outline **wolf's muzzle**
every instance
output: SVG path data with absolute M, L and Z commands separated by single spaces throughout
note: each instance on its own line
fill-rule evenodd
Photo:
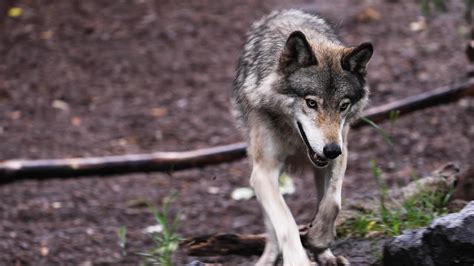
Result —
M 327 166 L 329 162 L 328 161 L 325 157 L 318 155 L 312 148 L 303 129 L 302 125 L 298 122 L 297 121 L 297 125 L 301 136 L 307 148 L 307 153 L 309 158 L 315 166 L 319 167 L 323 167 Z

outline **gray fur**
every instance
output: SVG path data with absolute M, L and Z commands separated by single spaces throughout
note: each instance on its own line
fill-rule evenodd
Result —
M 275 262 L 278 257 L 277 245 L 283 256 L 284 265 L 309 265 L 292 215 L 278 191 L 278 177 L 283 170 L 302 166 L 309 166 L 315 171 L 318 194 L 317 213 L 308 234 L 308 242 L 320 265 L 332 265 L 341 260 L 333 255 L 328 248 L 334 237 L 334 223 L 340 208 L 342 183 L 347 161 L 347 134 L 350 122 L 356 118 L 366 104 L 369 92 L 365 84 L 366 66 L 372 54 L 372 45 L 366 42 L 355 48 L 345 47 L 325 21 L 318 16 L 307 14 L 297 10 L 286 10 L 274 12 L 255 23 L 248 34 L 239 62 L 232 94 L 233 112 L 249 144 L 248 152 L 253 166 L 251 184 L 264 210 L 268 237 L 265 252 L 256 264 L 261 265 L 268 265 Z M 341 147 L 340 152 L 328 159 L 326 147 L 335 147 Z M 349 107 L 342 108 L 347 102 Z

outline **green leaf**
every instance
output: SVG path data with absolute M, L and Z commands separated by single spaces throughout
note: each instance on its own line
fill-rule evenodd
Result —
M 126 238 L 127 230 L 125 226 L 121 226 L 118 231 L 117 233 L 119 238 L 119 245 L 121 249 L 121 252 L 123 256 L 126 256 L 126 249 L 125 251 L 127 239 Z
M 8 16 L 13 18 L 20 17 L 23 13 L 24 10 L 20 7 L 13 7 L 9 9 L 7 13 Z

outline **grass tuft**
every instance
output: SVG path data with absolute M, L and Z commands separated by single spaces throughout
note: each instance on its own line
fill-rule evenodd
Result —
M 164 199 L 161 210 L 158 210 L 150 205 L 149 208 L 158 224 L 162 226 L 161 232 L 152 233 L 151 236 L 155 244 L 155 247 L 147 252 L 137 254 L 144 256 L 145 257 L 144 264 L 147 265 L 151 264 L 156 265 L 170 266 L 173 265 L 172 260 L 172 256 L 179 246 L 180 238 L 176 232 L 178 224 L 178 218 L 177 214 L 173 219 L 170 214 L 169 207 L 175 196 L 175 194 Z
M 448 214 L 447 204 L 454 188 L 452 188 L 446 193 L 442 191 L 422 191 L 411 197 L 404 200 L 400 203 L 396 203 L 396 207 L 387 207 L 388 202 L 394 203 L 393 199 L 389 198 L 388 187 L 381 176 L 382 172 L 373 159 L 371 163 L 372 172 L 379 189 L 379 206 L 377 211 L 367 211 L 362 213 L 358 216 L 347 220 L 338 229 L 338 234 L 346 236 L 357 236 L 364 237 L 373 234 L 392 236 L 400 235 L 405 230 L 419 228 L 429 225 L 433 219 Z
M 126 248 L 126 243 L 127 239 L 126 238 L 127 230 L 125 226 L 121 226 L 117 232 L 119 240 L 119 244 L 121 251 L 122 256 L 126 256 L 127 255 Z

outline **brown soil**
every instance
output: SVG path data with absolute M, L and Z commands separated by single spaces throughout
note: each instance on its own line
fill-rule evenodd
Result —
M 0 160 L 19 158 L 52 158 L 191 149 L 241 141 L 229 111 L 229 94 L 239 51 L 245 32 L 253 21 L 274 9 L 312 4 L 335 25 L 344 41 L 352 45 L 371 40 L 377 48 L 369 69 L 369 80 L 372 90 L 372 106 L 441 86 L 464 77 L 467 61 L 463 52 L 465 40 L 460 36 L 462 1 L 450 1 L 450 13 L 438 15 L 424 32 L 410 31 L 410 22 L 419 20 L 419 6 L 413 1 L 358 1 L 340 0 L 311 2 L 302 0 L 288 2 L 275 0 L 255 1 L 168 1 L 139 0 L 127 1 L 57 0 L 41 1 L 12 1 L 24 10 L 22 17 L 0 19 L 0 135 L 1 145 Z M 142 259 L 134 253 L 145 251 L 153 244 L 142 229 L 155 223 L 147 208 L 133 202 L 146 200 L 159 205 L 164 196 L 179 192 L 170 212 L 180 217 L 179 233 L 183 236 L 220 232 L 255 233 L 264 230 L 256 200 L 237 202 L 229 198 L 233 188 L 248 185 L 249 166 L 244 160 L 232 164 L 167 174 L 140 174 L 106 178 L 79 178 L 74 180 L 24 181 L 0 187 L 0 265 L 136 265 Z M 405 184 L 412 174 L 424 175 L 446 161 L 455 161 L 464 166 L 471 160 L 474 134 L 474 101 L 463 100 L 457 103 L 425 110 L 382 125 L 393 137 L 395 148 L 391 149 L 373 129 L 367 128 L 351 132 L 351 150 L 344 191 L 344 201 L 377 190 L 368 166 L 371 158 L 377 159 L 391 185 Z M 285 196 L 298 222 L 306 222 L 312 217 L 315 194 L 309 177 L 295 179 L 298 194 Z M 337 242 L 335 253 L 345 255 L 356 265 L 365 265 L 377 260 L 377 242 L 350 239 Z M 120 225 L 128 228 L 127 256 L 121 257 L 117 234 Z M 250 264 L 257 258 L 199 258 L 204 261 Z M 177 254 L 177 263 L 183 264 L 197 259 Z

